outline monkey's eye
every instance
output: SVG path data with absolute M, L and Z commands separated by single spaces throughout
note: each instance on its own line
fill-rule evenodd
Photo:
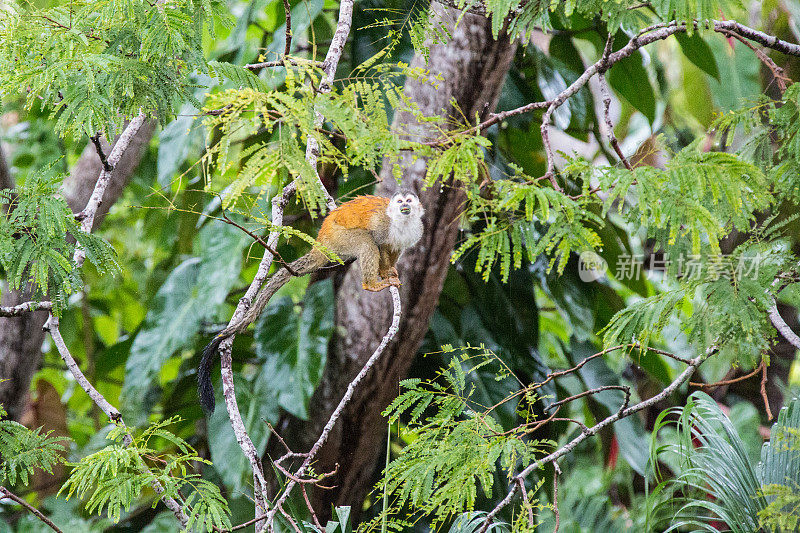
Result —
M 397 201 L 398 203 L 402 203 L 403 200 L 402 199 L 398 199 Z

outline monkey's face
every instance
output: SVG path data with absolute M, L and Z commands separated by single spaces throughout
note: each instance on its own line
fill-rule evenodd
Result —
M 407 217 L 412 218 L 418 218 L 422 216 L 424 210 L 416 194 L 412 192 L 398 192 L 391 197 L 387 211 L 387 214 L 393 219 L 398 220 L 402 220 Z

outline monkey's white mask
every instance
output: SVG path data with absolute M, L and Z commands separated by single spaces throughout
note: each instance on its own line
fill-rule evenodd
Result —
M 390 230 L 390 241 L 396 249 L 403 250 L 412 246 L 418 242 L 423 233 L 422 217 L 424 213 L 424 209 L 417 195 L 412 192 L 400 191 L 392 196 L 385 212 L 391 221 Z

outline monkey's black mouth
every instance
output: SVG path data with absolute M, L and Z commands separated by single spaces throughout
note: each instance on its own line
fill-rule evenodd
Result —
M 400 212 L 405 215 L 406 215 L 410 214 L 411 210 L 410 206 L 407 206 L 405 205 L 400 208 Z

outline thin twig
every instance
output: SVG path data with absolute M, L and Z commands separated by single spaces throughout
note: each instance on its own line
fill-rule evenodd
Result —
M 90 139 L 94 145 L 97 152 L 103 168 L 107 172 L 113 172 L 114 168 L 109 162 L 103 150 L 100 140 L 100 131 L 93 136 L 90 137 Z
M 293 518 L 281 507 L 279 510 L 284 517 L 292 526 L 295 532 L 296 533 L 303 533 Z
M 288 262 L 285 261 L 277 250 L 271 247 L 268 243 L 264 241 L 262 237 L 252 232 L 242 225 L 229 218 L 224 208 L 222 208 L 222 219 L 227 223 L 241 230 L 257 242 L 262 245 L 262 247 L 275 257 L 286 269 L 292 276 L 298 277 L 299 275 L 291 266 Z
M 761 363 L 751 372 L 745 375 L 726 380 L 722 380 L 712 383 L 689 382 L 689 385 L 704 389 L 715 388 L 732 384 L 750 379 L 760 373 L 765 363 L 763 359 L 762 359 Z
M 0 486 L 0 491 L 5 497 L 10 499 L 22 506 L 57 533 L 62 533 L 64 532 L 60 529 L 49 519 L 37 509 L 21 498 L 3 486 Z
M 556 408 L 562 405 L 583 397 L 601 392 L 607 390 L 622 390 L 625 394 L 625 399 L 619 410 L 623 410 L 627 407 L 630 396 L 630 387 L 622 385 L 607 385 L 587 390 L 548 405 L 544 407 L 544 411 L 548 411 L 553 408 Z
M 284 58 L 279 60 L 247 64 L 243 67 L 252 70 L 259 70 L 265 68 L 285 67 L 287 64 L 295 66 L 308 64 L 317 67 L 322 68 L 324 63 L 320 61 L 313 61 L 290 58 Z
M 561 470 L 557 462 L 554 461 L 553 464 L 554 468 L 553 489 L 553 507 L 555 518 L 555 522 L 554 533 L 558 533 L 560 524 L 560 517 L 558 505 L 558 478 L 561 473 Z
M 301 485 L 301 489 L 303 497 L 313 521 L 313 522 L 320 532 L 324 530 L 315 512 L 307 494 L 307 491 L 304 485 Z
M 52 309 L 52 302 L 48 301 L 37 302 L 29 301 L 13 306 L 0 306 L 0 317 L 12 317 L 21 315 L 25 313 L 42 310 L 46 310 L 48 311 Z
M 762 361 L 761 368 L 762 372 L 762 376 L 760 384 L 760 391 L 765 408 L 768 419 L 770 422 L 773 418 L 773 415 L 771 411 L 766 391 L 767 375 L 767 366 L 763 360 Z
M 527 509 L 528 519 L 529 526 L 534 530 L 536 525 L 532 507 L 528 501 L 528 497 L 526 489 L 524 483 L 524 479 L 517 479 L 517 483 L 519 484 L 519 489 L 521 493 L 524 507 Z
M 781 95 L 785 92 L 787 86 L 786 82 L 791 80 L 784 74 L 784 70 L 780 67 L 762 50 L 757 48 L 742 36 L 736 32 L 731 30 L 721 29 L 717 31 L 723 34 L 736 39 L 752 50 L 763 64 L 769 68 L 778 84 Z
M 285 34 L 285 45 L 283 57 L 284 61 L 289 55 L 291 50 L 292 38 L 291 10 L 291 7 L 288 0 L 283 0 L 286 21 Z
M 606 126 L 608 130 L 607 136 L 608 136 L 610 144 L 625 167 L 629 170 L 633 169 L 630 163 L 623 153 L 614 132 L 614 127 L 610 117 L 610 110 L 611 98 L 605 77 L 603 73 L 598 74 L 599 83 L 604 110 L 604 118 Z

